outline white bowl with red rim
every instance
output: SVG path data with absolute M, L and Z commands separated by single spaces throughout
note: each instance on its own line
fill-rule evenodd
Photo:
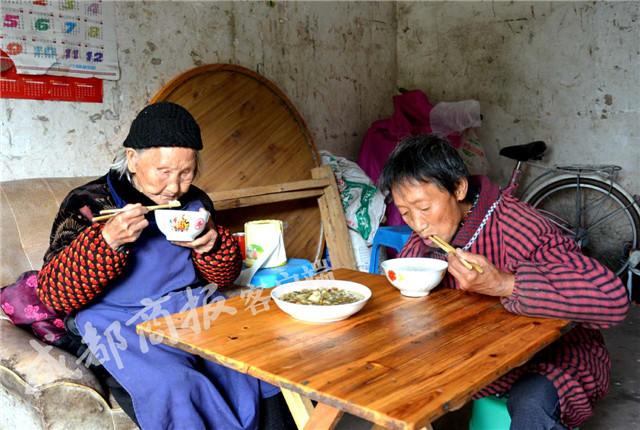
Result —
M 448 265 L 447 261 L 430 258 L 398 258 L 386 260 L 382 262 L 381 267 L 390 283 L 395 287 L 399 289 L 401 294 L 410 297 L 422 297 L 428 295 L 432 289 L 439 285 L 446 273 Z

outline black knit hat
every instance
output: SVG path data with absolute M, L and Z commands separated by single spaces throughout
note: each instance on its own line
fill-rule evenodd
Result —
M 128 136 L 123 143 L 124 147 L 139 149 L 155 147 L 185 147 L 200 151 L 203 147 L 199 126 L 191 114 L 182 106 L 169 102 L 160 102 L 146 106 L 137 116 L 132 123 Z

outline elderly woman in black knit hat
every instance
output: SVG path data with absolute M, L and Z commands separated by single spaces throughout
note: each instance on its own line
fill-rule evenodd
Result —
M 92 355 L 100 361 L 99 370 L 106 371 L 113 393 L 130 416 L 144 429 L 251 429 L 270 427 L 285 428 L 291 421 L 276 387 L 171 347 L 149 343 L 135 333 L 135 325 L 143 320 L 182 311 L 217 300 L 221 294 L 203 286 L 210 282 L 222 287 L 234 282 L 242 266 L 237 244 L 227 229 L 210 222 L 204 232 L 191 242 L 168 242 L 145 207 L 179 200 L 182 210 L 208 211 L 213 221 L 214 207 L 206 193 L 191 184 L 199 167 L 197 152 L 203 148 L 199 126 L 189 112 L 179 105 L 163 102 L 147 106 L 134 120 L 122 151 L 107 174 L 72 191 L 64 200 L 55 219 L 44 265 L 38 277 L 37 294 L 42 301 L 57 311 L 68 314 L 69 347 L 78 355 Z M 92 222 L 93 215 L 110 208 L 123 208 L 123 212 L 103 223 Z

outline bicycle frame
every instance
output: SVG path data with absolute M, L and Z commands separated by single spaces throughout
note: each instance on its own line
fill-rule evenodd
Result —
M 546 181 L 548 177 L 564 174 L 570 174 L 578 178 L 578 189 L 579 187 L 579 180 L 583 172 L 587 175 L 594 174 L 609 182 L 611 189 L 617 176 L 617 172 L 622 169 L 618 166 L 611 165 L 593 166 L 586 165 L 558 166 L 549 167 L 541 164 L 529 161 L 518 161 L 513 170 L 507 187 L 512 193 L 520 187 L 519 181 L 523 172 L 522 165 L 525 164 L 530 167 L 545 171 L 545 172 L 537 176 L 521 193 L 522 196 L 527 195 L 530 190 L 536 188 L 539 183 Z
M 616 182 L 617 175 L 621 167 L 613 165 L 588 165 L 548 166 L 528 160 L 524 161 L 517 161 L 510 178 L 503 192 L 509 194 L 517 194 L 521 201 L 534 205 L 540 213 L 563 232 L 574 240 L 580 248 L 591 248 L 589 242 L 593 237 L 594 245 L 600 243 L 599 228 L 614 218 L 622 215 L 628 218 L 632 242 L 623 241 L 620 255 L 608 253 L 615 259 L 611 268 L 620 276 L 629 265 L 629 252 L 640 245 L 640 195 L 629 193 Z M 566 218 L 543 208 L 545 200 L 560 190 L 570 190 L 574 195 L 564 201 L 570 205 L 560 209 Z M 532 173 L 530 182 L 519 191 L 524 164 L 542 171 L 540 174 Z M 609 201 L 617 202 L 614 207 L 601 211 L 599 207 L 606 207 Z M 543 153 L 532 153 L 536 160 L 541 159 Z M 595 194 L 590 190 L 600 191 L 590 201 L 588 196 Z M 622 265 L 615 262 L 619 260 Z M 574 220 L 573 224 L 568 219 Z
M 538 163 L 518 161 L 512 172 L 506 191 L 513 195 L 519 188 L 519 182 L 523 172 L 523 164 L 545 171 L 533 179 L 521 193 L 525 200 L 530 191 L 534 190 L 552 178 L 563 175 L 576 178 L 576 189 L 575 210 L 577 225 L 573 226 L 565 219 L 553 213 L 541 209 L 537 209 L 553 223 L 570 235 L 582 246 L 587 236 L 589 230 L 593 229 L 620 212 L 628 209 L 633 206 L 639 212 L 640 197 L 635 195 L 630 199 L 631 203 L 605 215 L 591 224 L 588 228 L 584 228 L 583 214 L 611 194 L 618 171 L 622 169 L 618 166 L 592 166 L 584 165 L 547 167 Z M 583 207 L 580 181 L 583 176 L 591 177 L 595 175 L 603 179 L 609 184 L 608 194 L 593 202 L 589 206 Z
M 550 168 L 539 164 L 527 161 L 527 162 L 518 161 L 512 172 L 510 179 L 506 188 L 512 194 L 519 189 L 520 184 L 519 182 L 523 172 L 522 168 L 523 164 L 543 170 L 547 171 L 546 172 L 538 176 L 522 191 L 521 195 L 526 195 L 527 191 L 532 188 L 535 184 L 539 183 L 542 179 L 552 175 L 556 172 L 554 168 Z

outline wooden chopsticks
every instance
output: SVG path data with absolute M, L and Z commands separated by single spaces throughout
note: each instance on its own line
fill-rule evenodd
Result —
M 118 213 L 112 213 L 114 214 L 110 214 L 101 216 L 97 216 L 92 218 L 92 222 L 97 222 L 107 220 L 114 217 L 118 215 Z
M 124 208 L 119 208 L 115 209 L 106 209 L 99 212 L 101 216 L 94 217 L 91 222 L 96 222 L 100 221 L 107 220 L 116 216 L 120 213 L 124 211 Z M 178 200 L 173 200 L 166 204 L 146 206 L 149 211 L 152 211 L 158 209 L 163 209 L 179 207 L 182 205 Z
M 443 250 L 449 254 L 451 253 L 455 254 L 461 262 L 467 269 L 471 270 L 475 270 L 479 273 L 483 273 L 483 269 L 476 263 L 472 263 L 457 255 L 455 248 L 442 239 L 438 235 L 433 235 L 428 237 L 437 245 Z

